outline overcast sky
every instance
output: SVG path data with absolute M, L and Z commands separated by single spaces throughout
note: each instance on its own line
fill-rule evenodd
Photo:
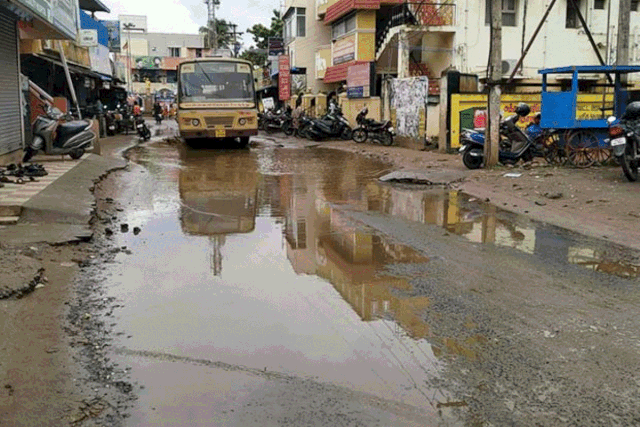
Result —
M 206 25 L 207 19 L 207 7 L 203 0 L 101 0 L 111 10 L 111 14 L 99 13 L 95 17 L 104 20 L 116 20 L 119 14 L 146 15 L 149 32 L 196 33 L 200 27 Z M 257 23 L 261 23 L 268 27 L 270 23 L 273 9 L 279 9 L 280 0 L 220 0 L 220 5 L 216 10 L 216 17 L 238 24 L 237 31 L 245 33 L 242 38 L 246 49 L 253 43 L 251 35 L 246 33 L 246 29 Z

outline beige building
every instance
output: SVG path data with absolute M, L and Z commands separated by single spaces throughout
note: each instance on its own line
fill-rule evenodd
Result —
M 317 48 L 331 48 L 331 28 L 324 25 L 317 18 L 315 0 L 286 0 L 283 16 L 284 22 L 283 38 L 286 50 L 290 56 L 291 68 L 300 72 L 304 70 L 304 74 L 292 74 L 292 97 L 302 90 L 314 93 L 326 92 L 336 86 L 328 84 L 323 81 L 324 71 L 330 64 L 317 60 L 316 55 Z

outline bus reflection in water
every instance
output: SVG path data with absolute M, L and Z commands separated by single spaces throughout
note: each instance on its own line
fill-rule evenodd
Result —
M 220 275 L 222 268 L 221 249 L 225 242 L 225 236 L 229 234 L 248 233 L 254 230 L 255 224 L 257 197 L 257 167 L 255 159 L 249 151 L 241 152 L 231 152 L 217 151 L 211 152 L 195 151 L 185 151 L 179 178 L 179 186 L 181 209 L 181 225 L 184 233 L 192 235 L 209 236 L 212 243 L 212 254 L 211 259 L 212 269 L 215 275 Z

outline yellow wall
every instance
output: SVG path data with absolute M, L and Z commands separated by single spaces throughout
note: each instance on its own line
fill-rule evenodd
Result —
M 356 19 L 356 28 L 360 30 L 360 29 L 364 29 L 375 30 L 376 26 L 376 12 L 373 10 L 363 10 L 357 12 Z
M 331 50 L 331 46 L 319 48 L 316 51 L 316 79 L 323 79 L 325 75 L 327 68 L 332 65 Z
M 381 113 L 382 109 L 381 104 L 381 99 L 378 97 L 348 99 L 343 93 L 340 97 L 339 101 L 343 111 L 344 116 L 350 123 L 352 127 L 356 127 L 357 125 L 355 118 L 360 111 L 367 105 L 369 111 L 367 117 L 376 120 L 381 120 Z
M 486 109 L 487 103 L 487 95 L 477 94 L 468 95 L 464 94 L 453 94 L 451 98 L 451 127 L 450 131 L 451 143 L 451 148 L 458 148 L 460 145 L 459 138 L 461 130 L 461 112 L 472 109 Z M 503 95 L 501 98 L 501 112 L 505 118 L 512 114 L 516 106 L 522 102 L 527 103 L 531 108 L 531 117 L 538 112 L 540 112 L 541 94 L 515 94 Z M 603 96 L 598 94 L 578 94 L 577 119 L 590 119 L 603 118 L 600 109 L 603 104 Z M 606 94 L 605 103 L 610 106 L 613 102 L 613 94 Z
M 360 61 L 375 61 L 375 33 L 358 33 L 357 40 L 357 55 L 356 59 Z

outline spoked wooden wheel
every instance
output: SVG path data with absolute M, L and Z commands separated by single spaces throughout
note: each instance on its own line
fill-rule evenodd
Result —
M 567 150 L 568 158 L 571 164 L 576 167 L 583 168 L 590 167 L 595 163 L 595 159 L 592 153 L 594 149 L 598 149 L 598 139 L 592 131 L 581 130 L 580 131 L 572 132 L 567 140 L 566 146 Z
M 545 160 L 550 164 L 557 165 L 564 165 L 567 161 L 567 155 L 564 147 L 560 147 L 560 136 L 554 133 L 543 136 L 542 145 L 543 145 L 544 155 Z
M 604 165 L 610 161 L 611 157 L 611 150 L 607 148 L 595 148 L 591 150 L 591 155 L 597 165 Z

